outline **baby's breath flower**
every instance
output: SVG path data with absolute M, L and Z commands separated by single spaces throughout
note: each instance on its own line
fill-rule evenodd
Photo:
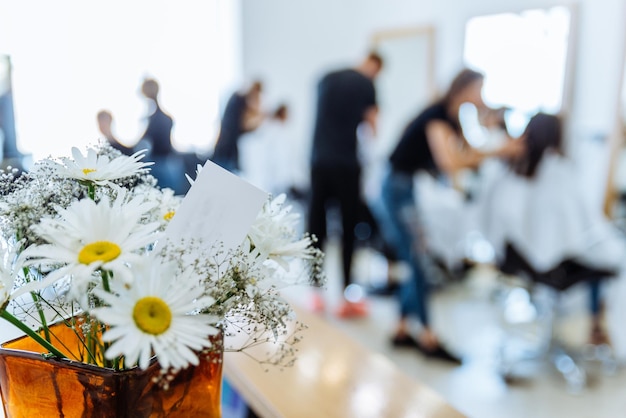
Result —
M 197 363 L 200 353 L 222 347 L 214 347 L 209 336 L 222 328 L 227 335 L 234 328 L 249 335 L 248 343 L 236 350 L 263 343 L 274 343 L 276 350 L 260 363 L 291 365 L 295 354 L 293 346 L 300 338 L 288 332 L 288 322 L 293 320 L 292 306 L 280 296 L 280 288 L 297 282 L 286 275 L 308 276 L 322 283 L 321 252 L 314 247 L 315 238 L 299 232 L 300 219 L 286 203 L 285 195 L 268 201 L 244 241 L 237 249 L 225 251 L 222 243 L 195 239 L 161 242 L 164 230 L 179 208 L 182 199 L 168 189 L 160 189 L 148 170 L 149 163 L 142 162 L 143 152 L 126 157 L 104 142 L 88 149 L 85 156 L 74 147 L 73 157 L 56 160 L 50 157 L 36 163 L 34 169 L 26 174 L 13 169 L 0 173 L 0 304 L 5 307 L 9 300 L 12 308 L 30 321 L 45 317 L 56 320 L 87 313 L 90 320 L 78 318 L 80 334 L 98 338 L 101 327 L 109 329 L 102 338 L 111 344 L 105 355 L 109 367 L 116 365 L 146 367 L 152 355 L 156 355 L 163 368 L 179 369 Z M 51 307 L 50 312 L 41 312 L 41 306 Z M 198 164 L 196 178 L 203 168 Z M 297 326 L 294 332 L 300 332 L 304 326 Z M 20 297 L 31 290 L 33 295 Z
M 35 170 L 29 174 L 23 173 L 16 176 L 17 172 L 3 173 L 0 177 L 0 189 L 3 195 L 0 205 L 0 230 L 5 239 L 12 239 L 23 240 L 23 248 L 36 243 L 42 243 L 41 239 L 31 232 L 30 227 L 38 223 L 42 218 L 55 216 L 58 207 L 65 208 L 84 195 L 84 191 L 76 181 L 72 180 L 55 178 L 50 168 L 48 159 L 36 164 Z

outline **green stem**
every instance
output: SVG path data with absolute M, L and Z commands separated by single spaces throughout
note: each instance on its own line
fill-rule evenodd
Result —
M 96 351 L 97 347 L 96 347 L 98 328 L 94 326 L 93 322 L 90 316 L 86 315 L 86 320 L 90 322 L 89 331 L 87 338 L 88 362 L 95 365 L 97 364 L 96 355 Z
M 226 303 L 230 298 L 234 297 L 238 292 L 236 291 L 230 290 L 222 297 L 221 297 L 215 302 L 214 306 L 217 306 Z
M 89 349 L 88 354 L 88 360 L 90 364 L 97 365 L 96 354 L 96 347 L 95 338 L 92 336 L 90 336 L 88 342 Z
M 59 358 L 68 358 L 50 343 L 43 338 L 36 332 L 7 311 L 5 310 L 1 310 L 0 317 L 6 320 L 28 335 L 30 337 L 56 357 Z
M 31 292 L 31 295 L 35 304 L 36 305 L 39 316 L 40 317 L 41 327 L 44 332 L 45 337 L 46 341 L 50 342 L 51 340 L 46 318 L 42 308 L 39 296 L 34 292 Z
M 39 296 L 35 292 L 31 292 L 31 296 L 35 305 L 40 319 L 41 325 L 41 329 L 43 329 L 45 336 L 45 338 L 49 343 L 51 340 L 46 318 L 42 308 L 41 302 Z M 27 267 L 23 267 L 24 276 L 29 283 L 30 281 L 30 271 Z
M 103 360 L 105 367 L 110 367 L 117 368 L 114 361 L 107 360 L 105 354 L 109 347 L 112 344 L 108 342 L 104 342 L 102 352 Z M 109 280 L 110 274 L 107 270 L 101 270 L 102 282 L 103 287 L 106 292 L 111 293 Z M 105 331 L 104 326 L 103 325 L 101 331 L 103 335 Z
M 89 182 L 88 187 L 88 195 L 90 199 L 95 201 L 95 186 L 93 183 Z
M 109 279 L 109 272 L 106 270 L 101 270 L 101 274 L 103 287 L 106 292 L 111 293 Z

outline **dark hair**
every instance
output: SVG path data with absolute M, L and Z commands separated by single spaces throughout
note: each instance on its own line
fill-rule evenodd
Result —
M 549 149 L 562 154 L 562 124 L 561 120 L 558 116 L 544 113 L 539 113 L 531 118 L 522 136 L 525 141 L 526 151 L 524 156 L 520 160 L 513 162 L 513 167 L 516 173 L 526 177 L 533 177 L 542 158 L 545 151 Z
M 286 119 L 287 117 L 288 112 L 288 108 L 286 104 L 280 104 L 274 111 L 272 116 L 276 119 Z
M 147 97 L 156 101 L 157 98 L 159 93 L 159 86 L 158 82 L 154 79 L 150 78 L 146 78 L 143 82 L 142 87 L 142 93 Z
M 106 110 L 100 110 L 97 114 L 97 120 L 103 120 L 105 119 L 112 120 L 112 115 L 110 111 Z
M 441 101 L 446 105 L 450 103 L 457 95 L 474 82 L 485 79 L 482 73 L 466 68 L 459 72 L 453 80 L 450 85 L 448 89 L 444 95 Z
M 381 55 L 376 51 L 370 51 L 367 56 L 367 60 L 370 60 L 375 62 L 381 69 L 383 66 L 384 61 Z
M 263 88 L 263 84 L 262 81 L 258 80 L 254 80 L 251 84 L 249 90 L 251 92 L 253 91 L 258 92 L 262 92 Z

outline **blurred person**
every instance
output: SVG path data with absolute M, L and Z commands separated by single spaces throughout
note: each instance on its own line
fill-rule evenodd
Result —
M 184 175 L 184 167 L 181 159 L 174 149 L 172 143 L 171 135 L 174 123 L 172 117 L 163 111 L 158 98 L 160 88 L 158 82 L 152 78 L 148 78 L 143 81 L 141 88 L 141 92 L 144 97 L 150 101 L 152 112 L 147 119 L 148 121 L 146 129 L 139 141 L 138 146 L 147 145 L 148 149 L 147 158 L 151 159 L 154 163 L 151 170 L 151 174 L 158 180 L 158 185 L 163 188 L 169 188 L 175 191 L 176 195 L 184 193 L 186 182 Z
M 352 262 L 355 238 L 355 228 L 359 219 L 359 213 L 362 208 L 361 187 L 361 168 L 357 152 L 357 128 L 363 122 L 367 122 L 375 135 L 378 109 L 375 88 L 373 81 L 379 73 L 383 64 L 382 58 L 376 53 L 372 52 L 354 68 L 343 69 L 330 72 L 323 76 L 317 86 L 317 104 L 310 162 L 311 166 L 310 181 L 311 192 L 308 211 L 308 231 L 318 238 L 317 244 L 322 247 L 327 239 L 327 210 L 330 204 L 339 203 L 342 227 L 342 264 L 344 299 L 337 313 L 341 318 L 367 315 L 367 309 L 363 300 L 357 297 L 347 300 L 346 291 L 352 282 Z M 323 302 L 316 293 L 315 309 L 323 309 Z
M 4 148 L 5 136 L 4 131 L 0 125 L 0 167 L 4 166 L 3 165 L 4 155 Z
M 423 110 L 406 127 L 389 159 L 389 169 L 382 186 L 382 197 L 388 222 L 388 228 L 398 257 L 411 265 L 411 277 L 401 285 L 399 292 L 400 316 L 391 343 L 397 347 L 408 346 L 416 348 L 427 356 L 457 363 L 461 361 L 443 348 L 431 327 L 428 304 L 429 296 L 428 282 L 423 265 L 425 250 L 420 219 L 416 204 L 420 196 L 414 192 L 414 177 L 420 173 L 429 173 L 450 185 L 450 176 L 459 170 L 478 167 L 486 155 L 471 148 L 464 137 L 459 120 L 459 109 L 463 103 L 472 103 L 478 110 L 485 107 L 482 98 L 483 74 L 465 68 L 454 79 L 443 97 Z M 519 144 L 512 143 L 488 155 L 509 156 L 520 152 Z M 414 315 L 418 318 L 421 326 L 418 332 L 411 329 L 409 321 Z
M 372 277 L 368 293 L 376 295 L 393 295 L 397 289 L 398 283 L 406 278 L 408 268 L 403 261 L 398 260 L 384 225 L 384 211 L 381 207 L 380 190 L 380 184 L 386 156 L 380 153 L 378 149 L 377 139 L 368 124 L 362 123 L 357 131 L 359 158 L 362 169 L 362 185 L 363 199 L 359 213 L 359 220 L 356 227 L 356 237 L 359 245 L 369 247 L 381 255 L 386 261 L 386 277 Z
M 105 110 L 100 110 L 97 115 L 97 121 L 99 130 L 110 145 L 125 155 L 132 155 L 134 151 L 132 147 L 128 147 L 120 142 L 114 135 L 112 131 L 113 116 L 109 111 Z
M 508 109 L 504 107 L 492 108 L 484 106 L 480 109 L 469 103 L 465 103 L 460 107 L 459 118 L 463 134 L 468 143 L 475 149 L 482 152 L 488 152 L 498 149 L 512 139 L 505 120 L 505 115 Z M 465 200 L 473 200 L 479 197 L 484 183 L 483 179 L 489 176 L 493 165 L 499 164 L 491 158 L 481 162 L 480 167 L 467 169 L 456 172 L 453 181 L 455 189 L 462 194 L 461 198 Z M 449 266 L 448 269 L 454 269 L 454 266 Z
M 285 104 L 280 104 L 265 119 L 257 129 L 242 136 L 240 151 L 242 175 L 258 187 L 276 196 L 282 193 L 287 193 L 294 185 L 294 172 L 300 168 L 295 165 L 295 159 L 291 152 L 290 140 L 286 135 L 287 124 L 289 116 L 289 107 Z
M 492 109 L 485 109 L 479 117 L 481 126 L 483 127 L 485 134 L 485 141 L 479 149 L 483 151 L 491 151 L 502 146 L 514 138 L 510 135 L 505 116 L 510 109 L 503 107 Z M 484 183 L 483 179 L 491 177 L 493 174 L 489 171 L 498 169 L 493 167 L 498 165 L 500 161 L 491 159 L 482 163 L 476 174 L 476 186 L 472 191 L 472 198 L 478 198 L 482 190 Z
M 594 269 L 613 271 L 624 277 L 624 261 L 626 257 L 626 248 L 624 238 L 605 216 L 601 207 L 592 207 L 580 187 L 580 175 L 574 163 L 564 155 L 562 125 L 560 118 L 554 115 L 539 113 L 532 117 L 521 137 L 525 145 L 525 152 L 508 163 L 499 173 L 495 173 L 479 208 L 481 229 L 496 251 L 498 260 L 503 261 L 507 246 L 511 245 L 536 272 L 543 273 L 553 270 L 564 262 L 574 261 Z M 589 342 L 596 345 L 608 343 L 609 339 L 602 323 L 602 307 L 599 278 L 590 277 L 588 281 L 591 319 Z
M 251 132 L 258 128 L 266 117 L 261 108 L 261 95 L 263 87 L 261 81 L 255 81 L 248 89 L 242 92 L 237 91 L 230 96 L 223 113 L 220 126 L 220 130 L 211 160 L 225 169 L 234 172 L 240 171 L 239 150 L 239 144 L 241 136 L 245 133 Z

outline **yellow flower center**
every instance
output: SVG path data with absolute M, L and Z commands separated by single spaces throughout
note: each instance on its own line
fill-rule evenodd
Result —
M 121 249 L 117 244 L 107 241 L 98 241 L 85 245 L 79 253 L 78 258 L 79 262 L 87 265 L 97 261 L 109 262 L 117 258 L 121 253 Z
M 154 335 L 160 335 L 169 329 L 172 318 L 172 314 L 168 305 L 161 299 L 157 297 L 148 296 L 137 301 L 133 310 L 133 318 L 138 328 L 146 333 Z
M 175 211 L 169 211 L 163 216 L 164 220 L 169 221 L 174 217 L 175 213 Z
M 81 171 L 86 175 L 88 174 L 96 171 L 96 169 L 85 168 Z

